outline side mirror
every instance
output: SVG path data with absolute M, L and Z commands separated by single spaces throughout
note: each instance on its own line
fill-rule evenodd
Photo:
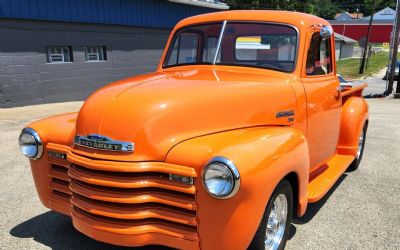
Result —
M 323 38 L 328 38 L 332 36 L 333 32 L 333 30 L 331 26 L 324 26 L 320 31 L 320 36 Z

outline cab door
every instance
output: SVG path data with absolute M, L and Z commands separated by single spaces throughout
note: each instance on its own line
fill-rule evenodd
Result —
M 336 148 L 338 140 L 340 128 L 341 105 L 340 84 L 336 76 L 334 52 L 334 35 L 328 38 L 322 38 L 318 29 L 309 33 L 308 39 L 309 43 L 305 61 L 305 66 L 302 73 L 302 77 L 307 103 L 307 116 L 308 120 L 307 127 L 307 137 L 309 144 L 311 172 L 323 164 L 336 153 Z

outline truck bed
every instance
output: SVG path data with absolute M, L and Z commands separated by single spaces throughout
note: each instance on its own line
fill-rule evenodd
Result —
M 351 85 L 353 86 L 347 85 L 341 85 L 341 96 L 343 97 L 351 95 L 352 96 L 362 96 L 362 91 L 369 85 L 365 84 L 360 84 L 358 85 Z

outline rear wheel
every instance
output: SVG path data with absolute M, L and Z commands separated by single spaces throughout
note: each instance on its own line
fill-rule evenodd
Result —
M 365 123 L 362 131 L 359 137 L 357 155 L 356 153 L 356 157 L 347 170 L 353 171 L 357 170 L 362 159 L 363 154 L 365 145 L 365 142 L 367 130 L 367 123 Z
M 293 201 L 293 194 L 291 186 L 287 180 L 283 180 L 278 185 L 271 196 L 264 213 L 262 220 L 252 241 L 248 249 L 260 250 L 261 249 L 275 250 L 284 249 L 288 238 L 292 219 Z

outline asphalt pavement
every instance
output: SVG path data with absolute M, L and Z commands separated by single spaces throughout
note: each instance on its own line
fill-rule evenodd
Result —
M 400 134 L 400 99 L 368 99 L 370 107 L 370 119 L 363 159 L 357 171 L 353 172 L 347 172 L 341 177 L 333 188 L 321 201 L 309 205 L 305 216 L 292 224 L 291 233 L 291 238 L 288 242 L 287 249 L 400 249 Z
M 400 132 L 400 99 L 369 99 L 370 109 L 370 121 L 363 161 L 357 171 L 345 173 L 330 192 L 319 202 L 309 205 L 306 215 L 292 224 L 287 249 L 400 249 Z M 78 102 L 50 104 L 8 109 L 0 109 L 0 179 L 1 186 L 0 193 L 0 249 L 120 249 L 120 248 L 97 242 L 81 234 L 74 229 L 68 217 L 50 211 L 42 206 L 37 196 L 31 175 L 28 160 L 20 154 L 17 141 L 20 130 L 31 121 L 57 114 L 78 110 L 82 103 Z
M 372 77 L 368 77 L 364 79 L 355 80 L 354 83 L 357 84 L 364 83 L 368 84 L 368 87 L 364 90 L 363 95 L 366 96 L 373 96 L 382 95 L 386 90 L 386 88 L 388 83 L 385 79 L 384 81 L 383 78 L 386 73 L 386 67 L 378 72 Z M 396 81 L 394 84 L 394 88 L 396 88 Z

